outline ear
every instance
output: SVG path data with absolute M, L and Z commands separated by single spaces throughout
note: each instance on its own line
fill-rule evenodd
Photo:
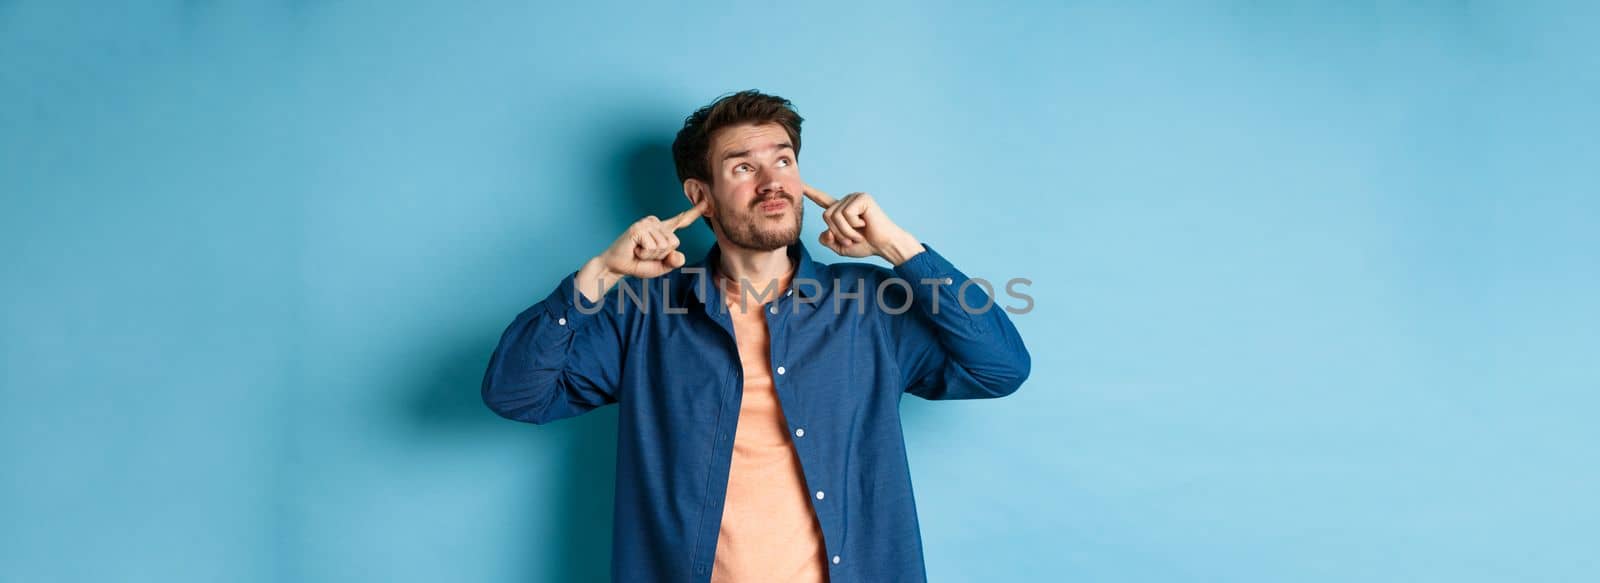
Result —
M 710 198 L 710 188 L 708 184 L 696 178 L 689 178 L 683 182 L 683 191 L 691 206 L 697 205 L 706 200 L 709 200 L 706 210 L 703 212 L 703 216 L 714 216 L 715 208 L 715 201 Z

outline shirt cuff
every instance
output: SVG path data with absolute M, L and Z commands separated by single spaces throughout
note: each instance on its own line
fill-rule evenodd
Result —
M 599 302 L 592 302 L 577 291 L 575 280 L 577 275 L 576 271 L 564 278 L 553 292 L 541 302 L 551 321 L 571 329 L 606 309 L 606 296 L 603 294 Z
M 914 285 L 920 285 L 922 279 L 937 279 L 941 285 L 951 285 L 945 279 L 955 279 L 962 274 L 942 256 L 925 243 L 921 243 L 923 251 L 917 254 L 893 268 L 898 275 Z M 960 281 L 952 281 L 959 285 Z M 966 279 L 962 275 L 960 279 Z
M 990 300 L 981 285 L 968 285 L 963 289 L 969 278 L 930 246 L 923 243 L 924 250 L 894 268 L 894 272 L 911 286 L 914 303 L 931 317 L 938 318 L 944 317 L 971 323 L 972 319 L 966 306 L 976 309 L 982 308 Z

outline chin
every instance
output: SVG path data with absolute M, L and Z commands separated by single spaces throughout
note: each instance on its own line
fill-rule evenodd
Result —
M 802 220 L 794 215 L 788 215 L 793 221 L 779 225 L 765 225 L 763 221 L 744 222 L 744 229 L 736 230 L 733 235 L 720 229 L 716 231 L 719 239 L 741 247 L 758 250 L 769 251 L 787 247 L 797 242 L 802 230 Z M 785 217 L 775 217 L 781 219 Z

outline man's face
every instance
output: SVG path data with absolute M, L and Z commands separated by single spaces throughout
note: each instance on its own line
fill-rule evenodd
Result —
M 709 187 L 711 203 L 705 215 L 714 224 L 720 242 L 756 250 L 768 251 L 788 246 L 798 240 L 803 218 L 802 202 L 803 188 L 794 149 L 786 132 L 779 124 L 733 126 L 720 130 L 713 136 L 710 148 L 710 167 L 713 179 Z

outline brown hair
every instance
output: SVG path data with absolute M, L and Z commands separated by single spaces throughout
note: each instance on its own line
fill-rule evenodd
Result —
M 672 152 L 680 184 L 693 177 L 711 185 L 713 177 L 710 166 L 710 146 L 712 138 L 719 129 L 740 125 L 776 123 L 783 127 L 790 140 L 797 159 L 801 148 L 801 124 L 803 120 L 789 100 L 776 96 L 764 94 L 754 89 L 724 95 L 710 104 L 700 108 L 686 118 L 672 145 Z

